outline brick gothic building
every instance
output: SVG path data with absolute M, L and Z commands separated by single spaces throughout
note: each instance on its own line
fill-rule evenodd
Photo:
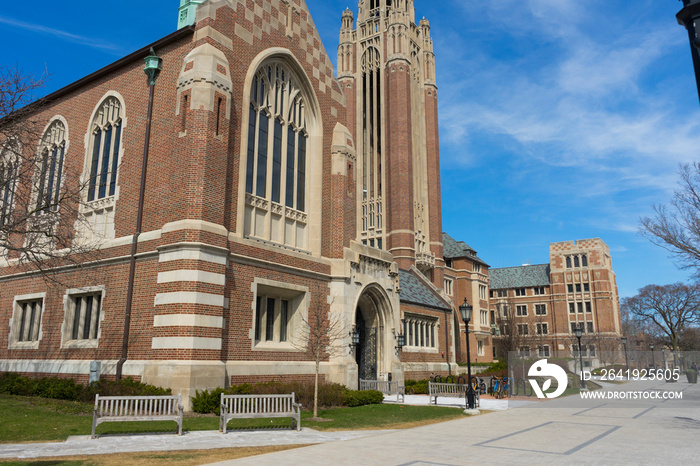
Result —
M 88 264 L 57 269 L 58 282 L 48 285 L 37 275 L 18 269 L 16 256 L 5 254 L 0 267 L 0 327 L 6 330 L 8 345 L 0 347 L 0 371 L 73 376 L 87 381 L 91 362 L 98 360 L 102 377 L 113 377 L 122 351 L 130 246 L 135 229 L 148 96 L 142 61 L 152 47 L 164 63 L 156 84 L 143 227 L 139 238 L 133 304 L 124 374 L 183 393 L 246 381 L 311 378 L 315 367 L 303 345 L 304 321 L 315 311 L 345 326 L 343 346 L 349 348 L 351 328 L 360 334 L 360 345 L 329 357 L 322 366 L 324 379 L 355 387 L 359 378 L 418 377 L 434 371 L 445 372 L 454 359 L 460 323 L 444 283 L 475 277 L 469 296 L 479 296 L 479 312 L 486 310 L 485 272 L 473 269 L 464 248 L 456 247 L 443 256 L 435 64 L 428 20 L 415 21 L 414 0 L 359 0 L 357 19 L 349 9 L 342 14 L 337 77 L 304 0 L 182 0 L 178 31 L 48 96 L 33 116 L 46 122 L 46 135 L 36 146 L 49 142 L 64 169 L 51 172 L 51 190 L 86 181 L 85 205 L 79 214 L 91 227 L 76 227 L 75 236 L 99 241 L 100 247 Z M 407 336 L 404 351 L 396 351 L 400 332 Z M 5 201 L 2 212 L 11 214 L 13 205 Z M 451 261 L 447 280 L 444 257 Z M 60 218 L 70 226 L 77 219 Z
M 609 249 L 603 241 L 597 238 L 584 240 L 550 243 L 550 264 L 544 264 L 490 269 L 490 297 L 491 317 L 494 324 L 495 353 L 504 348 L 539 357 L 569 356 L 578 351 L 578 341 L 573 334 L 574 326 L 583 325 L 585 336 L 582 340 L 585 344 L 584 355 L 594 357 L 601 351 L 618 351 L 620 343 L 621 329 L 618 292 Z M 498 357 L 507 357 L 507 354 L 494 354 Z

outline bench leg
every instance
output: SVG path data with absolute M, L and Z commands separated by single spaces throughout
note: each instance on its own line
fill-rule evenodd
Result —
M 95 415 L 94 413 L 92 427 L 91 438 L 94 439 L 96 438 L 95 433 L 97 421 L 96 413 Z

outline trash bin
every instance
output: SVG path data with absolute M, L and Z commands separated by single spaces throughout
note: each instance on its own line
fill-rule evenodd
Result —
M 693 384 L 697 384 L 698 374 L 698 372 L 694 370 L 688 370 L 690 371 L 686 371 L 686 374 L 688 382 Z

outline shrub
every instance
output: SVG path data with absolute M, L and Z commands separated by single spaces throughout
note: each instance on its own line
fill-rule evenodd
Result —
M 428 394 L 428 380 L 423 380 L 419 381 L 415 380 L 405 380 L 405 386 L 406 394 Z
M 488 366 L 481 372 L 475 375 L 482 377 L 485 376 L 493 376 L 500 377 L 507 376 L 508 372 L 508 364 L 507 360 L 503 359 L 497 362 L 492 363 Z
M 100 380 L 87 386 L 77 383 L 72 379 L 53 377 L 46 377 L 39 379 L 35 379 L 14 373 L 2 373 L 0 377 L 0 393 L 21 396 L 32 396 L 55 399 L 88 402 L 94 401 L 96 393 L 105 396 L 123 396 L 164 395 L 171 394 L 171 390 L 137 382 L 131 378 L 125 378 L 119 381 Z
M 267 382 L 263 383 L 234 385 L 226 389 L 218 388 L 211 391 L 207 390 L 199 391 L 191 398 L 193 411 L 200 413 L 210 413 L 219 414 L 220 397 L 222 393 L 229 394 L 284 394 L 295 393 L 295 401 L 301 404 L 303 409 L 310 410 L 313 406 L 313 397 L 314 387 L 313 383 L 291 382 Z M 383 402 L 383 393 L 373 391 L 355 391 L 338 384 L 328 383 L 321 383 L 318 388 L 318 407 L 325 408 L 348 406 L 358 406 Z
M 205 414 L 206 413 L 212 413 L 216 414 L 220 412 L 220 400 L 221 394 L 225 392 L 225 390 L 221 388 L 217 388 L 210 392 L 208 390 L 196 391 L 196 395 L 191 398 L 193 411 L 199 413 Z
M 94 382 L 88 386 L 89 394 L 86 401 L 94 400 L 96 394 L 103 396 L 159 396 L 172 394 L 171 389 L 166 389 L 152 385 L 143 383 L 136 381 L 130 377 L 126 377 L 119 381 L 101 380 Z
M 354 407 L 372 404 L 382 404 L 384 397 L 381 391 L 374 390 L 362 390 L 364 391 L 345 389 L 343 395 L 344 401 L 344 405 L 348 407 Z

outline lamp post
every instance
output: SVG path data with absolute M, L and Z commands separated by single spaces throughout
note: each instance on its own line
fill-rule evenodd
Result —
M 123 367 L 128 355 L 128 346 L 133 295 L 136 257 L 138 242 L 142 227 L 148 157 L 149 153 L 154 93 L 156 80 L 163 66 L 163 59 L 157 56 L 152 47 L 149 56 L 145 57 L 144 73 L 148 76 L 149 90 L 149 97 L 147 111 L 141 174 L 136 226 L 136 230 L 132 239 L 129 274 L 128 278 L 123 338 L 121 359 L 117 362 L 115 378 L 117 381 L 121 380 Z
M 698 38 L 698 31 L 700 16 L 700 0 L 682 0 L 684 7 L 676 16 L 678 23 L 687 29 L 690 43 L 691 53 L 696 80 L 696 86 L 698 90 L 698 94 L 700 97 L 700 52 L 698 48 L 700 45 L 700 38 Z
M 627 372 L 629 375 L 629 367 L 627 351 L 627 337 L 622 337 L 621 340 L 624 349 L 625 359 Z
M 583 334 L 583 323 L 581 323 L 574 327 L 574 333 L 578 340 L 579 355 L 580 363 L 580 384 L 583 391 L 587 390 L 583 376 L 583 366 L 582 351 L 581 338 Z
M 469 332 L 468 326 L 472 315 L 473 307 L 467 303 L 466 296 L 463 303 L 459 307 L 460 314 L 465 324 L 465 329 L 467 353 L 468 373 L 468 379 L 466 395 L 466 408 L 471 411 L 475 410 L 475 394 L 472 386 L 471 377 L 470 351 Z
M 654 344 L 650 342 L 649 347 L 652 353 L 652 368 L 655 369 L 655 365 L 654 348 Z

